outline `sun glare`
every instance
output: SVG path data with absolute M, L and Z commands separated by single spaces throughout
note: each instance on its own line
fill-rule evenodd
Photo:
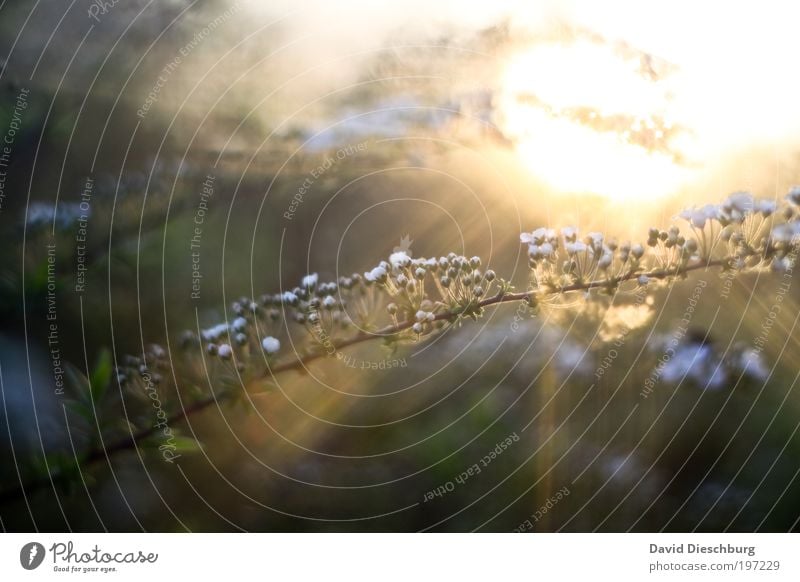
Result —
M 574 41 L 536 45 L 511 60 L 504 74 L 499 105 L 499 123 L 504 134 L 514 141 L 519 156 L 532 173 L 558 191 L 569 193 L 591 193 L 618 200 L 659 197 L 674 192 L 691 177 L 694 170 L 683 146 L 691 139 L 691 132 L 676 123 L 670 116 L 671 94 L 669 78 L 673 68 L 667 63 L 622 45 L 611 45 L 591 38 Z

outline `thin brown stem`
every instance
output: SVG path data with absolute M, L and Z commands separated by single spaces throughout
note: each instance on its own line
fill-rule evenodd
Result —
M 731 256 L 692 264 L 675 269 L 660 268 L 649 272 L 629 272 L 616 277 L 585 282 L 580 282 L 550 289 L 542 293 L 536 289 L 517 293 L 498 293 L 477 302 L 477 306 L 483 308 L 507 303 L 527 300 L 535 295 L 545 296 L 562 294 L 618 285 L 637 278 L 643 275 L 651 279 L 662 279 L 691 272 L 697 270 L 723 266 L 731 262 Z M 116 453 L 136 449 L 139 443 L 157 433 L 158 427 L 154 425 L 131 435 L 108 446 L 95 448 L 89 451 L 80 463 L 84 467 L 94 464 Z M 374 332 L 362 332 L 336 343 L 334 352 L 367 341 L 393 336 L 412 327 L 414 321 L 404 321 L 383 328 Z M 213 395 L 196 401 L 182 408 L 167 419 L 167 424 L 172 425 L 225 400 L 231 397 L 230 392 L 218 395 Z M 301 369 L 314 360 L 329 356 L 328 352 L 320 351 L 269 367 L 264 377 L 271 376 L 287 371 Z M 51 478 L 44 478 L 0 493 L 0 503 L 20 497 L 24 492 L 30 493 L 51 484 Z M 462 313 L 454 311 L 438 313 L 435 317 L 435 321 L 452 321 L 458 319 Z M 52 475 L 52 480 L 59 480 L 64 475 Z

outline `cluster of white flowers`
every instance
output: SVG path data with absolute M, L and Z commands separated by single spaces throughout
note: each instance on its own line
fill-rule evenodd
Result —
M 718 352 L 712 344 L 695 341 L 687 341 L 682 343 L 671 353 L 671 357 L 661 366 L 660 379 L 667 383 L 676 384 L 686 382 L 704 389 L 719 390 L 734 384 L 739 377 L 746 377 L 755 381 L 764 381 L 770 374 L 761 354 L 744 345 L 733 345 L 724 356 Z M 663 351 L 670 339 L 664 337 L 654 338 L 650 346 L 653 351 Z
M 672 274 L 677 275 L 687 266 L 705 261 L 718 261 L 731 268 L 786 268 L 791 247 L 800 239 L 800 226 L 796 207 L 800 206 L 800 187 L 793 187 L 784 200 L 760 199 L 747 192 L 734 192 L 721 203 L 689 207 L 677 216 L 688 223 L 689 233 L 684 235 L 678 225 L 674 225 L 665 230 L 650 227 L 645 245 L 609 240 L 601 233 L 593 232 L 581 237 L 575 226 L 562 228 L 559 236 L 554 229 L 540 228 L 520 235 L 521 243 L 527 245 L 534 292 L 540 290 L 546 295 L 593 281 L 596 287 L 608 292 L 627 280 L 639 285 L 647 285 L 651 280 L 647 273 L 652 270 L 657 271 L 659 279 L 665 279 Z
M 578 229 L 572 226 L 561 228 L 560 236 L 552 229 L 540 228 L 529 233 L 521 233 L 520 242 L 528 245 L 529 264 L 532 270 L 534 287 L 542 287 L 549 291 L 572 284 L 584 282 L 602 277 L 609 278 L 618 277 L 626 271 L 633 272 L 639 267 L 639 261 L 645 253 L 643 245 L 633 245 L 629 242 L 618 243 L 614 240 L 607 240 L 603 233 L 591 232 L 581 238 Z
M 27 208 L 26 227 L 33 229 L 51 226 L 61 229 L 66 229 L 70 227 L 75 223 L 83 216 L 89 216 L 91 213 L 89 207 L 84 211 L 81 210 L 80 203 L 76 202 L 62 202 L 57 205 L 46 202 L 33 202 Z
M 470 258 L 452 253 L 436 258 L 411 258 L 406 252 L 400 251 L 391 254 L 388 261 L 383 261 L 363 277 L 368 287 L 373 287 L 388 296 L 389 303 L 386 308 L 395 326 L 404 322 L 410 322 L 412 332 L 417 335 L 431 331 L 444 323 L 436 318 L 437 314 L 444 313 L 475 315 L 480 311 L 479 301 L 490 292 L 497 279 L 496 274 L 491 270 L 481 271 L 482 260 L 476 256 Z
M 279 353 L 282 342 L 277 337 L 283 321 L 292 322 L 310 329 L 323 326 L 330 335 L 335 328 L 347 328 L 352 325 L 349 316 L 344 310 L 347 300 L 366 291 L 365 279 L 356 274 L 340 278 L 338 282 L 321 282 L 317 272 L 303 276 L 300 285 L 276 294 L 264 294 L 257 300 L 243 297 L 231 304 L 231 310 L 235 316 L 233 320 L 219 323 L 202 330 L 199 337 L 189 331 L 184 333 L 184 344 L 188 346 L 200 344 L 208 354 L 225 361 L 234 360 L 240 370 L 246 369 L 246 364 L 260 353 L 270 358 Z
M 732 255 L 742 254 L 741 251 L 748 250 L 748 257 L 757 253 L 753 250 L 759 245 L 764 243 L 761 225 L 778 210 L 778 202 L 773 199 L 759 199 L 746 192 L 737 192 L 732 194 L 720 204 L 708 204 L 702 207 L 690 207 L 680 213 L 679 217 L 685 220 L 699 239 L 703 256 L 712 256 L 718 238 L 733 245 L 730 249 Z
M 490 269 L 482 270 L 482 259 L 450 253 L 441 257 L 413 258 L 406 252 L 397 251 L 370 270 L 323 283 L 317 273 L 304 275 L 299 286 L 255 299 L 243 297 L 231 304 L 232 319 L 204 328 L 199 334 L 185 332 L 183 340 L 185 346 L 199 346 L 208 354 L 242 370 L 255 360 L 270 362 L 281 351 L 281 333 L 298 327 L 306 329 L 310 346 L 299 344 L 299 355 L 329 353 L 337 341 L 366 331 L 385 330 L 381 337 L 414 340 L 462 317 L 478 317 L 486 305 L 505 300 L 525 300 L 532 308 L 546 298 L 554 302 L 578 291 L 589 297 L 593 291 L 611 293 L 624 284 L 642 287 L 683 275 L 688 267 L 710 264 L 735 269 L 788 268 L 793 264 L 800 235 L 800 187 L 793 187 L 783 200 L 759 199 L 746 192 L 735 192 L 720 204 L 689 208 L 680 213 L 690 232 L 684 234 L 676 224 L 664 230 L 649 228 L 646 243 L 619 242 L 595 231 L 582 236 L 577 228 L 569 226 L 559 230 L 540 228 L 520 235 L 520 243 L 527 245 L 532 284 L 525 293 L 512 293 L 511 287 Z M 160 348 L 122 363 L 117 375 L 124 379 L 147 373 L 148 381 L 161 380 L 155 371 L 150 372 L 149 362 L 164 363 L 166 353 Z M 683 370 L 679 365 L 687 359 L 680 354 L 665 372 L 665 377 Z
M 225 361 L 232 361 L 241 371 L 260 352 L 270 358 L 280 352 L 279 332 L 288 323 L 305 327 L 312 349 L 315 342 L 328 353 L 331 342 L 358 329 L 375 329 L 393 325 L 399 327 L 398 340 L 406 333 L 411 339 L 445 325 L 444 318 L 436 318 L 439 313 L 479 312 L 477 304 L 497 279 L 493 270 L 481 271 L 480 257 L 467 258 L 453 253 L 438 258 L 413 258 L 403 251 L 391 254 L 388 260 L 363 273 L 340 278 L 335 282 L 321 282 L 317 272 L 303 276 L 299 286 L 274 294 L 264 294 L 257 300 L 244 297 L 231 304 L 234 319 L 204 328 L 199 335 L 188 332 L 184 334 L 184 346 L 202 346 L 206 353 Z M 389 315 L 383 323 L 379 319 L 381 313 Z
M 778 225 L 773 229 L 771 234 L 774 243 L 790 243 L 800 235 L 800 222 L 796 221 L 789 222 Z
M 303 277 L 301 284 L 303 288 L 310 289 L 314 288 L 317 284 L 319 279 L 317 272 Z
M 141 356 L 133 356 L 127 355 L 122 357 L 115 371 L 116 378 L 120 386 L 132 386 L 140 394 L 144 394 L 144 388 L 150 385 L 159 385 L 163 379 L 161 372 L 169 369 L 169 363 L 166 350 L 158 344 L 150 344 Z
M 680 217 L 689 222 L 692 227 L 699 229 L 703 229 L 708 221 L 716 219 L 719 215 L 719 211 L 717 205 L 708 204 L 702 207 L 695 207 L 695 206 L 684 209 L 679 215 Z
M 554 230 L 550 229 L 540 228 L 530 233 L 522 233 L 519 240 L 524 244 L 528 244 L 529 252 L 529 256 L 535 260 L 548 260 L 554 257 L 555 252 L 558 247 L 558 238 Z M 568 235 L 565 234 L 565 240 Z

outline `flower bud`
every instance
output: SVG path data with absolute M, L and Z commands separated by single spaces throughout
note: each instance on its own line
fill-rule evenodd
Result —
M 269 355 L 273 354 L 279 351 L 280 347 L 280 341 L 272 336 L 266 336 L 262 341 L 262 347 L 265 353 Z
M 217 353 L 219 357 L 223 360 L 227 360 L 231 358 L 232 354 L 232 347 L 228 344 L 221 344 L 217 349 Z

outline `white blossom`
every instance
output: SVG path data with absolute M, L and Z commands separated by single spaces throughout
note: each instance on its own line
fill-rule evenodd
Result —
M 397 270 L 401 268 L 408 267 L 411 263 L 411 259 L 405 251 L 399 251 L 391 254 L 389 258 L 389 262 L 393 269 L 393 270 Z
M 794 263 L 789 256 L 779 258 L 778 257 L 774 258 L 771 267 L 776 272 L 789 272 L 794 268 Z
M 692 207 L 685 209 L 678 215 L 684 219 L 694 227 L 700 229 L 704 228 L 706 221 L 718 219 L 720 213 L 719 206 L 709 204 L 702 207 Z
M 776 226 L 772 231 L 772 237 L 775 241 L 787 243 L 791 243 L 794 238 L 800 235 L 800 222 L 790 222 Z
M 761 199 L 756 201 L 754 209 L 755 211 L 760 212 L 764 217 L 769 216 L 775 212 L 777 208 L 777 202 L 772 199 Z
M 364 272 L 364 277 L 367 281 L 374 282 L 378 282 L 384 279 L 388 275 L 386 270 L 383 266 L 379 266 L 374 268 L 369 272 Z
M 545 258 L 551 258 L 554 254 L 554 249 L 552 243 L 546 242 L 539 247 L 540 254 Z
M 735 192 L 729 196 L 723 204 L 724 207 L 728 207 L 737 210 L 742 213 L 745 214 L 753 210 L 754 206 L 754 199 L 753 195 L 747 192 Z
M 266 336 L 262 341 L 262 347 L 265 352 L 270 355 L 278 352 L 280 348 L 280 341 L 272 336 Z
M 574 242 L 577 236 L 577 231 L 576 227 L 568 226 L 561 229 L 561 233 L 566 242 Z
M 303 277 L 302 282 L 302 286 L 306 288 L 312 288 L 316 286 L 318 282 L 318 273 L 313 273 Z
M 435 320 L 435 315 L 431 312 L 422 310 L 418 310 L 415 316 L 416 321 L 421 323 L 426 321 L 431 322 Z
M 613 255 L 609 252 L 602 255 L 598 261 L 597 266 L 601 269 L 607 269 L 612 263 L 613 259 Z
M 85 211 L 81 211 L 80 202 L 71 203 L 61 202 L 57 207 L 53 204 L 45 202 L 33 202 L 28 206 L 27 215 L 27 225 L 30 227 L 38 227 L 42 225 L 54 224 L 60 228 L 67 228 L 80 219 L 82 215 L 90 216 L 90 208 Z
M 735 363 L 740 370 L 758 380 L 766 380 L 769 376 L 770 372 L 762 357 L 761 353 L 757 352 L 751 348 L 745 348 L 738 356 Z
M 601 247 L 604 239 L 604 234 L 597 232 L 592 232 L 587 234 L 585 239 L 586 243 L 591 245 L 595 248 Z
M 567 242 L 565 245 L 565 249 L 569 255 L 573 255 L 582 252 L 586 251 L 587 247 L 583 242 L 578 241 L 574 242 Z
M 530 233 L 522 233 L 520 236 L 521 243 L 526 244 L 532 244 L 541 245 L 548 241 L 552 241 L 555 237 L 555 230 L 543 228 L 539 228 Z
M 554 256 L 554 249 L 552 244 L 545 242 L 541 246 L 534 244 L 529 245 L 528 253 L 531 258 L 535 260 L 539 260 L 545 258 L 550 258 Z
M 743 192 L 737 192 L 732 194 L 722 203 L 719 213 L 719 218 L 734 223 L 742 223 L 747 215 L 751 214 L 754 209 L 754 198 L 751 193 Z
M 205 340 L 210 342 L 214 342 L 229 331 L 228 325 L 225 323 L 221 323 L 216 325 L 201 332 L 201 337 Z
M 716 390 L 722 388 L 728 379 L 718 357 L 714 357 L 712 349 L 708 344 L 691 343 L 679 346 L 663 367 L 661 372 L 663 380 L 670 383 L 678 383 L 686 379 L 691 380 L 698 385 L 707 389 Z

